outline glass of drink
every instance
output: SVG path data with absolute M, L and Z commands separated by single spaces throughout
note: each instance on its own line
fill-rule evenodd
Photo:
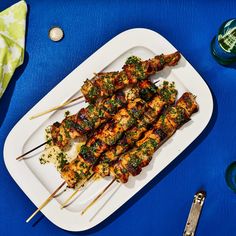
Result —
M 219 29 L 219 30 L 218 34 L 214 37 L 211 43 L 211 51 L 214 58 L 215 58 L 217 62 L 223 65 L 228 65 L 233 63 L 236 62 L 236 19 L 230 19 L 223 23 Z
M 236 162 L 234 162 L 230 164 L 227 168 L 225 174 L 225 178 L 226 182 L 230 189 L 234 191 L 235 193 L 236 191 Z

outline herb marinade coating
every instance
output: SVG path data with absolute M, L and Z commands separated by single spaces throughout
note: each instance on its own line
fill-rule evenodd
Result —
M 66 117 L 61 123 L 55 122 L 51 127 L 51 131 L 52 143 L 57 146 L 63 149 L 69 144 L 71 140 L 83 136 L 87 134 L 91 131 L 97 128 L 102 124 L 112 117 L 121 107 L 125 106 L 126 102 L 124 93 L 121 91 L 112 96 L 111 98 L 107 98 L 103 100 L 96 104 L 89 104 L 86 108 L 82 108 L 79 112 L 73 115 Z
M 100 163 L 93 168 L 93 171 L 103 177 L 110 174 L 110 166 L 115 163 L 119 156 L 127 151 L 134 146 L 137 141 L 142 138 L 143 133 L 147 131 L 148 129 L 152 128 L 152 124 L 157 121 L 157 120 L 163 111 L 165 109 L 169 106 L 175 103 L 177 92 L 175 88 L 173 83 L 169 84 L 168 82 L 164 82 L 163 86 L 158 90 L 158 95 L 154 97 L 154 98 L 148 105 L 147 109 L 141 118 L 137 121 L 137 125 L 133 127 L 125 133 L 123 137 L 118 141 L 117 145 L 116 145 L 102 155 L 100 159 Z
M 161 95 L 163 101 L 168 97 L 170 101 L 174 102 L 176 94 L 176 91 L 173 87 L 173 85 L 168 86 L 168 83 L 164 83 L 163 88 L 157 90 L 157 93 L 152 100 L 147 103 L 141 98 L 136 98 L 132 101 L 128 102 L 127 108 L 120 109 L 110 122 L 107 123 L 100 129 L 90 138 L 88 140 L 86 144 L 82 146 L 79 154 L 76 159 L 72 161 L 68 166 L 67 164 L 61 173 L 62 177 L 67 183 L 69 187 L 73 187 L 82 179 L 86 177 L 93 166 L 98 163 L 99 160 L 102 153 L 108 150 L 117 143 L 118 140 L 121 139 L 125 132 L 130 129 L 137 125 L 141 118 L 146 112 L 150 113 L 151 109 L 160 109 L 155 106 L 159 106 L 160 98 Z M 154 101 L 158 101 L 159 102 L 155 105 Z M 156 96 L 159 98 L 155 100 Z
M 121 91 L 117 92 L 110 97 L 99 100 L 97 103 L 88 105 L 86 108 L 82 108 L 79 112 L 73 115 L 67 116 L 61 123 L 55 122 L 51 127 L 50 131 L 52 140 L 52 144 L 57 146 L 62 149 L 67 147 L 70 142 L 75 139 L 79 137 L 84 137 L 85 135 L 89 136 L 88 135 L 95 130 L 100 126 L 111 119 L 115 115 L 119 109 L 126 106 L 128 101 L 136 97 L 140 97 L 145 100 L 149 100 L 153 95 L 156 91 L 156 87 L 150 80 L 144 80 L 137 83 L 137 86 L 133 89 L 126 95 Z
M 115 92 L 124 88 L 128 85 L 136 84 L 137 82 L 145 79 L 149 76 L 154 74 L 158 71 L 162 70 L 166 66 L 173 66 L 177 64 L 181 57 L 179 52 L 177 52 L 167 55 L 161 54 L 151 59 L 143 61 L 139 58 L 135 56 L 132 56 L 128 58 L 125 65 L 123 66 L 122 71 L 118 72 L 106 72 L 95 74 L 94 78 L 90 80 L 87 79 L 82 86 L 81 91 L 85 98 L 89 103 L 93 103 L 97 101 L 100 97 L 108 97 L 115 93 Z
M 82 92 L 87 101 L 91 103 L 88 107 L 81 109 L 77 114 L 66 117 L 61 123 L 55 122 L 51 127 L 52 144 L 57 146 L 62 149 L 66 148 L 70 143 L 71 140 L 89 133 L 111 118 L 120 108 L 126 105 L 123 93 L 118 91 L 129 85 L 133 85 L 137 84 L 139 86 L 140 82 L 146 80 L 148 76 L 152 75 L 161 70 L 166 66 L 173 66 L 177 64 L 181 57 L 179 52 L 167 55 L 160 55 L 146 61 L 142 61 L 138 57 L 132 56 L 127 59 L 126 63 L 123 67 L 123 70 L 119 72 L 109 72 L 99 73 L 91 80 L 86 80 L 81 89 Z M 143 90 L 143 96 L 150 97 L 148 91 Z
M 175 131 L 185 123 L 190 120 L 190 117 L 193 113 L 198 111 L 198 105 L 195 100 L 195 96 L 189 92 L 185 92 L 177 102 L 175 106 L 170 107 L 159 119 L 152 129 L 146 132 L 143 138 L 137 142 L 135 147 L 128 152 L 120 156 L 118 162 L 110 166 L 110 170 L 109 174 L 115 177 L 119 182 L 126 183 L 128 180 L 130 175 L 136 176 L 141 172 L 143 167 L 147 166 L 150 162 L 154 153 L 163 142 L 173 135 Z

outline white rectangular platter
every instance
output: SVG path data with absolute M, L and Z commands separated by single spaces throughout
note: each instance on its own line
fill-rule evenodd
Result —
M 120 34 L 107 43 L 80 65 L 54 88 L 21 119 L 15 126 L 7 137 L 4 148 L 4 160 L 7 168 L 10 174 L 19 186 L 37 207 L 63 182 L 53 165 L 41 165 L 39 161 L 40 154 L 40 150 L 22 161 L 15 161 L 16 157 L 45 141 L 44 129 L 49 125 L 57 121 L 61 121 L 64 117 L 65 110 L 70 110 L 72 114 L 87 104 L 81 102 L 68 108 L 66 108 L 30 121 L 29 117 L 39 112 L 55 106 L 65 101 L 70 98 L 78 96 L 80 88 L 86 78 L 92 78 L 94 72 L 109 71 L 115 71 L 120 70 L 126 59 L 132 55 L 137 55 L 143 59 L 147 59 L 162 53 L 166 54 L 178 51 L 168 41 L 159 34 L 151 30 L 138 28 L 129 30 Z M 120 207 L 142 188 L 170 163 L 186 148 L 192 143 L 204 129 L 208 123 L 211 117 L 213 109 L 213 100 L 209 89 L 204 81 L 201 77 L 183 56 L 177 66 L 171 68 L 167 68 L 152 77 L 155 80 L 163 80 L 174 81 L 180 96 L 186 91 L 190 91 L 197 96 L 197 100 L 200 110 L 192 116 L 192 120 L 179 129 L 171 139 L 166 142 L 155 154 L 149 166 L 145 167 L 139 176 L 129 178 L 128 184 L 123 184 L 115 183 L 94 206 L 90 209 L 82 216 L 81 211 L 107 184 L 112 178 L 101 179 L 92 184 L 88 185 L 85 190 L 80 193 L 75 201 L 65 209 L 61 210 L 60 205 L 73 191 L 68 189 L 50 202 L 42 211 L 47 218 L 56 225 L 64 229 L 72 231 L 82 231 L 93 227 L 105 219 Z

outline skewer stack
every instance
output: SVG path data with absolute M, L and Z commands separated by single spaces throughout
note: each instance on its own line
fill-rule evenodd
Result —
M 113 176 L 113 180 L 89 205 L 82 213 L 83 213 L 96 202 L 115 180 L 122 183 L 126 183 L 131 175 L 135 176 L 141 172 L 142 168 L 149 164 L 153 154 L 161 144 L 167 140 L 182 125 L 189 120 L 191 115 L 197 111 L 198 107 L 194 96 L 190 93 L 185 93 L 174 106 L 177 93 L 174 85 L 167 82 L 163 83 L 162 87 L 157 88 L 153 83 L 146 79 L 150 76 L 161 70 L 166 66 L 172 66 L 176 65 L 180 58 L 180 54 L 178 52 L 168 55 L 160 55 L 146 61 L 142 61 L 136 57 L 129 57 L 121 72 L 98 73 L 92 80 L 86 80 L 81 90 L 86 101 L 90 103 L 86 108 L 82 108 L 79 112 L 71 116 L 66 117 L 63 121 L 54 123 L 51 127 L 51 138 L 46 142 L 57 146 L 62 150 L 66 148 L 71 141 L 78 137 L 85 136 L 87 141 L 81 148 L 80 152 L 76 158 L 70 163 L 65 165 L 61 173 L 62 178 L 66 181 L 61 184 L 62 187 L 65 183 L 70 187 L 74 188 L 79 185 L 81 187 L 94 176 Z M 28 220 L 50 201 L 59 189 L 56 190 Z M 125 93 L 121 90 L 128 86 L 134 86 L 130 93 Z M 62 205 L 65 206 L 76 193 L 76 192 Z
M 128 86 L 136 85 L 139 88 L 141 88 L 140 94 L 141 98 L 147 99 L 152 96 L 154 86 L 145 87 L 145 83 L 142 84 L 149 76 L 154 74 L 158 71 L 162 70 L 166 66 L 173 66 L 177 64 L 180 58 L 180 54 L 177 52 L 169 55 L 160 55 L 148 60 L 144 61 L 137 57 L 133 56 L 128 59 L 123 67 L 123 70 L 119 72 L 113 72 L 99 73 L 91 80 L 86 80 L 81 89 L 81 91 L 84 97 L 90 104 L 87 108 L 82 108 L 76 115 L 68 117 L 60 123 L 56 122 L 52 127 L 52 138 L 53 144 L 63 148 L 68 144 L 68 138 L 72 137 L 73 138 L 83 135 L 95 130 L 102 124 L 108 121 L 120 108 L 126 105 L 123 92 L 117 93 L 117 91 L 120 91 Z
M 177 92 L 175 89 L 173 84 L 169 85 L 167 82 L 157 91 L 152 100 L 147 103 L 139 97 L 132 100 L 127 104 L 127 108 L 123 108 L 118 111 L 111 121 L 105 124 L 102 128 L 98 129 L 96 133 L 87 140 L 86 144 L 82 146 L 79 155 L 69 164 L 64 167 L 61 173 L 62 177 L 67 183 L 68 186 L 72 188 L 89 174 L 92 169 L 100 160 L 102 153 L 104 153 L 102 158 L 105 165 L 106 160 L 115 161 L 122 152 L 124 152 L 138 139 L 151 123 L 155 121 L 165 106 L 173 103 L 175 100 Z M 119 141 L 118 146 L 114 145 Z M 118 149 L 118 153 L 116 153 L 116 149 Z M 104 168 L 104 164 L 102 168 Z
M 126 95 L 124 92 L 120 91 L 117 92 L 110 97 L 99 100 L 96 104 L 89 104 L 86 108 L 82 108 L 79 112 L 73 115 L 66 117 L 61 123 L 55 122 L 51 127 L 51 136 L 53 144 L 57 146 L 62 149 L 66 148 L 70 142 L 76 138 L 81 137 L 87 137 L 91 135 L 91 133 L 98 129 L 102 125 L 109 121 L 120 109 L 126 107 L 129 101 L 131 101 L 138 97 L 142 98 L 146 100 L 153 96 L 156 91 L 157 87 L 147 79 L 142 81 L 138 82 L 136 88 L 130 90 Z M 149 96 L 144 98 L 143 94 L 148 92 Z
M 115 181 L 115 180 L 121 183 L 126 183 L 131 175 L 134 176 L 139 175 L 143 167 L 147 166 L 150 162 L 155 151 L 184 124 L 189 121 L 192 114 L 198 111 L 198 105 L 195 100 L 195 96 L 188 92 L 185 92 L 181 97 L 174 106 L 169 107 L 161 116 L 151 129 L 146 132 L 145 133 L 143 138 L 136 142 L 135 147 L 126 153 L 120 156 L 116 163 L 114 163 L 109 166 L 110 170 L 110 173 L 114 178 L 89 205 L 83 210 L 81 214 L 84 214 L 107 190 Z

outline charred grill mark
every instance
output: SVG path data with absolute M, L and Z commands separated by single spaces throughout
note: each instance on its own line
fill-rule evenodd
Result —
M 52 125 L 55 126 L 57 128 L 59 128 L 61 124 L 58 122 L 56 122 Z
M 94 155 L 90 148 L 84 145 L 81 147 L 81 149 L 80 154 L 84 160 L 91 164 L 92 165 L 96 163 L 97 159 Z
M 156 128 L 158 129 L 154 129 L 154 133 L 157 134 L 160 138 L 161 143 L 163 141 L 167 138 L 167 134 L 160 129 Z

